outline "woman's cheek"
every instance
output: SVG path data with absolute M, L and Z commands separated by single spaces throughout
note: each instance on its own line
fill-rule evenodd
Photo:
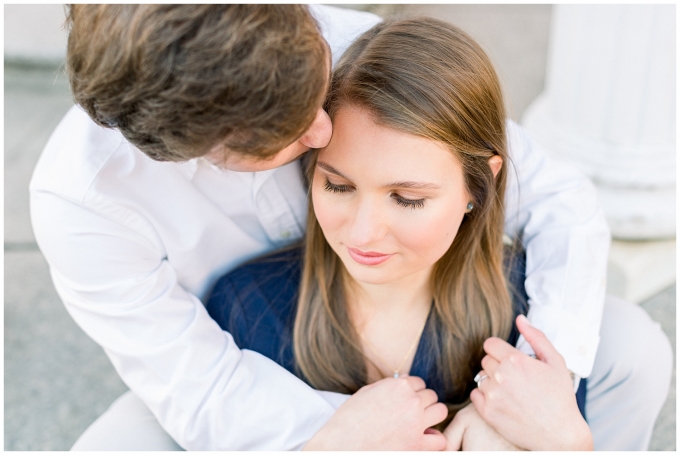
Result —
M 342 205 L 339 203 L 337 195 L 329 193 L 322 189 L 318 191 L 313 191 L 312 197 L 312 201 L 315 215 L 322 230 L 328 241 L 331 243 L 336 236 L 337 231 L 342 223 Z
M 400 243 L 408 250 L 420 257 L 423 262 L 433 263 L 443 256 L 452 244 L 463 216 L 451 210 L 432 210 L 428 215 L 419 217 L 401 217 L 401 221 L 393 224 Z

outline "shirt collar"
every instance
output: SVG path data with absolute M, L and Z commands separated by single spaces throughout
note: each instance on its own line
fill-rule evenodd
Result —
M 194 177 L 198 166 L 198 160 L 202 158 L 196 158 L 181 162 L 176 163 L 181 173 L 186 176 L 187 179 L 190 180 Z
M 250 173 L 253 175 L 253 187 L 254 193 L 257 193 L 266 181 L 276 172 L 277 168 L 273 169 L 262 171 Z
M 215 172 L 222 174 L 234 174 L 243 179 L 248 183 L 253 185 L 253 190 L 255 194 L 269 178 L 276 172 L 277 168 L 256 172 L 238 172 L 232 171 L 219 167 L 203 157 L 200 157 L 181 162 L 176 163 L 181 173 L 189 180 L 193 178 L 198 168 L 199 163 L 210 168 Z

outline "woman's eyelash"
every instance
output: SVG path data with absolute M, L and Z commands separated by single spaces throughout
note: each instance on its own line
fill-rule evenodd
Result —
M 416 209 L 423 208 L 425 204 L 425 198 L 417 200 L 407 199 L 402 197 L 397 194 L 391 194 L 392 198 L 400 205 L 404 207 L 409 208 Z M 334 193 L 343 193 L 351 191 L 352 187 L 349 185 L 337 185 L 333 184 L 328 180 L 325 181 L 324 188 L 325 190 Z
M 425 199 L 412 200 L 404 198 L 396 194 L 391 195 L 395 201 L 400 205 L 404 207 L 415 209 L 423 208 L 425 204 Z
M 327 191 L 335 193 L 343 193 L 348 191 L 352 188 L 351 187 L 347 185 L 336 185 L 332 184 L 329 180 L 326 180 L 326 182 L 324 185 L 324 189 Z

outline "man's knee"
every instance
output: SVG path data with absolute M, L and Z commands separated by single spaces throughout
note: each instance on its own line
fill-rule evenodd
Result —
M 151 412 L 137 396 L 128 391 L 116 400 L 79 438 L 71 449 L 73 451 L 128 451 L 132 450 L 155 451 L 173 451 L 182 450 L 160 425 Z
M 644 309 L 634 304 L 613 296 L 606 297 L 602 326 L 600 331 L 601 341 L 595 361 L 596 368 L 604 368 L 607 376 L 613 375 L 615 380 L 628 382 L 630 386 L 642 391 L 650 387 L 658 388 L 659 396 L 666 396 L 670 382 L 673 363 L 672 349 L 669 340 L 658 322 L 653 321 Z

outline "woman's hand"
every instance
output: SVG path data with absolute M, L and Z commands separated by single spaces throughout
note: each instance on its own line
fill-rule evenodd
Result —
M 386 378 L 361 388 L 340 407 L 329 421 L 314 436 L 305 446 L 304 450 L 443 450 L 446 444 L 446 440 L 442 433 L 428 428 L 443 421 L 447 417 L 447 407 L 438 401 L 436 393 L 426 388 L 423 379 L 413 376 L 403 376 L 399 378 Z
M 477 389 L 472 392 L 470 398 L 481 417 L 507 439 L 516 445 L 531 450 L 593 450 L 592 433 L 578 410 L 572 381 L 564 360 L 541 331 L 533 327 L 522 314 L 517 319 L 517 327 L 536 353 L 537 359 L 531 358 L 499 338 L 488 338 L 483 345 L 487 354 L 482 361 L 483 372 L 489 377 L 480 381 Z
M 505 439 L 481 418 L 471 403 L 457 413 L 452 421 L 447 427 L 443 433 L 447 440 L 447 445 L 446 450 L 480 451 L 497 450 L 507 451 L 522 450 Z

